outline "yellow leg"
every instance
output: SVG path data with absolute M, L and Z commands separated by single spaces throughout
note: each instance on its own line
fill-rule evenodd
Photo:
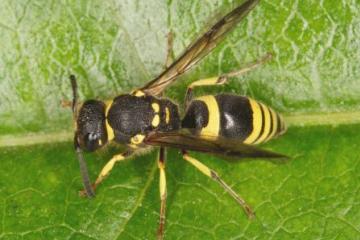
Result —
M 159 227 L 158 229 L 157 236 L 158 240 L 162 240 L 164 238 L 164 234 L 166 206 L 166 199 L 167 195 L 166 186 L 165 164 L 165 150 L 164 148 L 160 148 L 158 164 L 159 169 L 160 173 L 160 179 L 159 183 L 160 197 L 161 202 L 160 211 Z
M 131 153 L 130 152 L 126 152 L 121 154 L 115 155 L 110 159 L 102 169 L 95 182 L 92 186 L 94 191 L 95 191 L 96 187 L 103 181 L 106 176 L 110 173 L 116 162 L 122 161 L 126 159 Z M 85 191 L 83 189 L 81 192 L 80 190 L 80 195 L 86 195 Z
M 185 152 L 183 154 L 183 158 L 194 166 L 204 174 L 219 183 L 241 206 L 250 219 L 255 217 L 255 215 L 253 211 L 250 206 L 246 203 L 242 197 L 241 197 L 224 182 L 218 175 L 215 171 L 209 168 L 205 165 L 196 159 L 191 157 Z
M 193 88 L 201 86 L 205 86 L 220 85 L 224 84 L 227 82 L 228 78 L 242 75 L 258 67 L 266 62 L 272 58 L 272 55 L 269 53 L 265 55 L 265 56 L 258 60 L 249 64 L 243 68 L 235 71 L 218 76 L 205 79 L 201 79 L 196 81 L 192 83 L 188 86 L 185 98 L 185 106 L 188 106 L 192 98 L 192 92 Z

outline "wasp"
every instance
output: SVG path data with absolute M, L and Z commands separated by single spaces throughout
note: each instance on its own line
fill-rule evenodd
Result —
M 75 125 L 74 143 L 80 166 L 84 188 L 82 194 L 93 198 L 95 190 L 113 168 L 115 163 L 123 161 L 142 149 L 153 147 L 159 147 L 158 165 L 160 177 L 160 215 L 157 239 L 163 239 L 164 235 L 166 199 L 167 195 L 165 167 L 166 148 L 176 148 L 181 151 L 183 159 L 204 174 L 214 180 L 230 194 L 244 210 L 250 218 L 254 217 L 254 213 L 250 206 L 227 184 L 220 177 L 218 173 L 190 155 L 188 151 L 195 151 L 202 152 L 240 159 L 245 157 L 270 159 L 274 158 L 281 159 L 287 156 L 259 148 L 254 145 L 265 142 L 282 134 L 286 131 L 286 126 L 281 116 L 271 108 L 249 97 L 227 94 L 209 95 L 193 98 L 193 91 L 195 87 L 224 84 L 230 78 L 250 71 L 270 59 L 269 54 L 259 60 L 249 64 L 245 68 L 219 76 L 194 81 L 187 88 L 184 104 L 184 114 L 180 113 L 179 106 L 169 99 L 162 96 L 163 91 L 181 75 L 186 72 L 215 48 L 224 37 L 230 31 L 258 4 L 259 0 L 247 0 L 222 18 L 203 35 L 191 44 L 182 55 L 178 58 L 157 77 L 146 84 L 128 94 L 122 94 L 109 101 L 88 100 L 79 105 L 77 98 L 77 86 L 75 76 L 71 75 L 71 80 L 73 95 L 72 107 Z M 94 152 L 111 142 L 121 144 L 127 147 L 125 152 L 113 156 L 102 169 L 95 182 L 91 185 L 82 151 Z

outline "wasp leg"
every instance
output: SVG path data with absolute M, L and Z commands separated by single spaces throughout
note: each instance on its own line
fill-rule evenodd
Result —
M 110 159 L 102 169 L 95 182 L 92 186 L 93 190 L 95 191 L 96 188 L 104 179 L 110 172 L 114 166 L 116 162 L 122 161 L 128 158 L 131 154 L 131 152 L 126 152 L 121 154 L 115 155 Z M 83 190 L 79 192 L 81 196 L 86 196 L 86 194 L 85 190 Z
M 185 106 L 186 108 L 192 99 L 192 92 L 194 87 L 202 86 L 221 85 L 226 83 L 228 79 L 228 78 L 242 75 L 256 68 L 270 60 L 272 58 L 272 54 L 268 52 L 265 56 L 258 60 L 254 62 L 247 64 L 244 68 L 227 73 L 223 74 L 219 76 L 203 79 L 201 79 L 191 83 L 188 87 L 186 92 L 185 99 Z
M 173 61 L 173 33 L 170 31 L 167 35 L 167 51 L 165 65 L 165 69 L 169 67 Z
M 255 217 L 255 215 L 253 211 L 250 206 L 246 203 L 242 197 L 241 197 L 224 182 L 215 171 L 209 168 L 205 165 L 196 159 L 189 156 L 187 152 L 183 150 L 183 158 L 194 166 L 200 171 L 207 176 L 211 178 L 220 184 L 241 206 L 250 219 Z
M 157 236 L 158 240 L 162 240 L 164 237 L 165 218 L 166 206 L 166 199 L 167 195 L 166 186 L 165 163 L 165 156 L 166 158 L 165 148 L 161 147 L 159 153 L 158 165 L 160 172 L 160 177 L 159 186 L 161 203 L 160 210 L 159 229 L 158 227 Z

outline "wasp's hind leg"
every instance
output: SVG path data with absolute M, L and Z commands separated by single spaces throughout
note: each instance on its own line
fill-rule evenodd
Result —
M 237 194 L 234 190 L 223 181 L 215 171 L 209 168 L 205 165 L 196 159 L 189 156 L 187 152 L 183 150 L 183 158 L 194 166 L 200 171 L 207 176 L 211 178 L 220 184 L 241 206 L 250 219 L 255 217 L 255 215 L 253 211 L 250 206 L 246 203 L 244 199 Z
M 111 171 L 114 166 L 116 162 L 122 161 L 128 158 L 131 154 L 129 151 L 124 153 L 115 155 L 110 159 L 102 169 L 95 182 L 92 186 L 92 187 L 95 192 L 96 187 L 100 184 Z M 86 196 L 86 194 L 85 190 L 83 190 L 78 193 L 82 196 Z
M 244 68 L 230 72 L 231 73 L 226 73 L 219 76 L 203 79 L 201 79 L 191 83 L 188 87 L 186 92 L 185 99 L 185 107 L 187 108 L 192 99 L 192 92 L 195 87 L 202 86 L 221 85 L 226 83 L 228 79 L 228 78 L 242 75 L 256 68 L 270 60 L 273 54 L 269 53 L 265 55 L 265 56 L 258 60 L 254 62 L 247 64 Z
M 166 207 L 166 199 L 167 195 L 166 186 L 165 163 L 166 154 L 165 152 L 165 148 L 161 147 L 159 153 L 158 165 L 160 173 L 159 187 L 160 193 L 161 204 L 160 208 L 160 212 L 159 227 L 157 232 L 157 236 L 158 240 L 162 240 L 164 236 L 165 219 Z

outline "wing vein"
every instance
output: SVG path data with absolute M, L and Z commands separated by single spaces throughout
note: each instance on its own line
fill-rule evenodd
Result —
M 237 24 L 255 7 L 259 0 L 248 0 L 236 8 L 217 22 L 203 35 L 191 44 L 184 53 L 156 78 L 149 82 L 143 87 L 140 90 L 150 95 L 160 95 L 165 89 L 165 88 L 175 81 L 177 77 L 178 77 L 193 67 L 198 62 L 214 49 L 227 33 L 234 29 Z

